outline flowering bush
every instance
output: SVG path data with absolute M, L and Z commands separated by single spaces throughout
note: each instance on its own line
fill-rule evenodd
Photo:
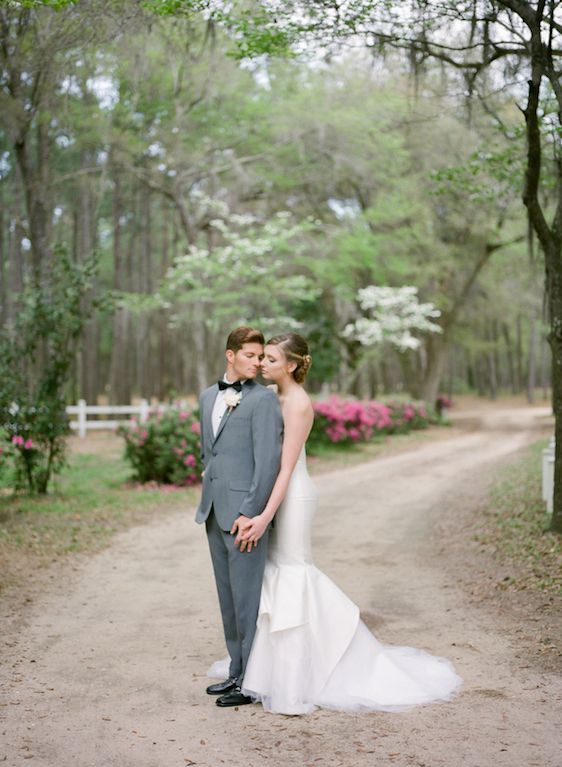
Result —
M 133 419 L 129 425 L 120 427 L 118 431 L 125 439 L 125 456 L 131 463 L 135 471 L 135 478 L 141 482 L 153 481 L 181 486 L 193 485 L 200 481 L 202 466 L 200 458 L 200 443 L 198 415 L 196 411 L 190 411 L 178 408 L 172 408 L 166 411 L 151 413 L 147 421 L 139 424 Z
M 0 408 L 0 416 L 7 444 L 2 445 L 2 456 L 0 456 L 0 472 L 9 474 L 11 484 L 16 491 L 26 490 L 30 493 L 45 493 L 50 478 L 53 472 L 59 472 L 65 464 L 65 437 L 69 430 L 64 400 L 54 397 L 45 399 L 40 406 L 14 402 L 7 408 Z
M 308 443 L 309 452 L 314 452 L 315 447 L 324 444 L 335 444 L 348 445 L 359 442 L 364 442 L 385 434 L 408 431 L 412 429 L 428 427 L 430 419 L 424 405 L 412 403 L 390 403 L 386 404 L 376 401 L 347 400 L 334 395 L 327 400 L 314 402 L 315 419 Z
M 3 444 L 11 444 L 8 478 L 13 489 L 46 494 L 51 476 L 61 471 L 65 463 L 66 437 L 70 433 L 69 420 L 65 410 L 67 390 L 70 382 L 84 324 L 92 313 L 101 307 L 103 300 L 88 298 L 96 271 L 96 256 L 80 265 L 63 249 L 57 248 L 39 283 L 30 276 L 18 298 L 18 310 L 13 320 L 0 327 L 0 433 Z
M 388 404 L 391 413 L 391 424 L 390 433 L 404 433 L 416 429 L 425 429 L 432 421 L 425 404 L 406 402 L 392 402 Z

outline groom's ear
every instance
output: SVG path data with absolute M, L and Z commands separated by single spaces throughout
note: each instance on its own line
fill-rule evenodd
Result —
M 225 355 L 227 362 L 232 364 L 234 360 L 235 356 L 235 352 L 233 350 L 227 349 L 225 353 Z

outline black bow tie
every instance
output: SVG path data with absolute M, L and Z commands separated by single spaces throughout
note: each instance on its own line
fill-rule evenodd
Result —
M 229 383 L 223 380 L 218 381 L 219 390 L 222 391 L 231 388 L 235 389 L 237 392 L 241 392 L 243 385 L 241 381 L 237 381 L 233 383 Z

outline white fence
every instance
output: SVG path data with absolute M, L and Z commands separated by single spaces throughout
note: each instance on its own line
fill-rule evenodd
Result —
M 119 425 L 128 423 L 130 419 L 92 420 L 88 420 L 88 415 L 122 415 L 137 416 L 140 422 L 145 422 L 151 410 L 165 410 L 167 406 L 161 405 L 152 408 L 148 401 L 143 399 L 138 406 L 111 406 L 87 405 L 86 401 L 81 399 L 76 406 L 67 406 L 66 411 L 68 415 L 77 415 L 77 420 L 70 420 L 70 427 L 77 432 L 80 437 L 86 437 L 87 431 L 94 429 L 116 429 Z

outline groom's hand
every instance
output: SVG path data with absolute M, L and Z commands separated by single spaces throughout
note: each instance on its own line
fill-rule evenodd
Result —
M 235 520 L 230 533 L 233 534 L 237 533 L 235 544 L 242 551 L 246 550 L 246 546 L 249 553 L 252 549 L 252 545 L 242 539 L 246 531 L 252 522 L 251 518 L 241 515 Z

